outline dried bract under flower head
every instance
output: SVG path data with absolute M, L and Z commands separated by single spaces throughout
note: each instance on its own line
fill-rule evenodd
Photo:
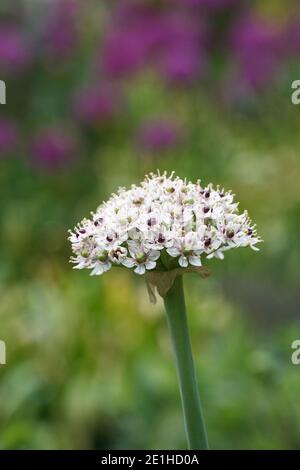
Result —
M 217 188 L 213 189 L 212 183 L 204 188 L 199 181 L 195 184 L 171 175 L 157 173 L 148 175 L 139 186 L 132 185 L 130 190 L 122 188 L 107 201 L 101 204 L 90 219 L 85 219 L 71 232 L 69 237 L 74 255 L 71 259 L 77 269 L 87 268 L 91 269 L 91 275 L 101 275 L 113 266 L 122 266 L 133 269 L 137 274 L 144 274 L 147 270 L 168 271 L 179 267 L 186 268 L 190 265 L 200 267 L 205 258 L 209 259 L 215 257 L 223 260 L 225 251 L 233 248 L 250 246 L 253 250 L 259 250 L 256 246 L 260 241 L 246 211 L 240 214 L 232 193 Z

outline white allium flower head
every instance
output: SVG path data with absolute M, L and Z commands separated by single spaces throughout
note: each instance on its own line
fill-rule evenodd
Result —
M 129 190 L 122 188 L 107 201 L 101 204 L 90 219 L 85 219 L 72 230 L 69 237 L 74 255 L 71 259 L 77 269 L 89 268 L 92 275 L 101 275 L 113 266 L 126 267 L 141 275 L 148 270 L 166 271 L 178 268 L 200 267 L 205 259 L 216 258 L 223 259 L 225 251 L 234 248 L 250 246 L 253 250 L 258 250 L 256 245 L 261 241 L 246 212 L 238 213 L 238 204 L 234 200 L 234 195 L 219 188 L 214 189 L 211 183 L 204 188 L 199 180 L 195 184 L 171 175 L 149 174 L 139 186 L 132 185 Z

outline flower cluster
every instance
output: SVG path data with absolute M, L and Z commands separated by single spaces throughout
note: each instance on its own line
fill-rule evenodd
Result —
M 238 206 L 231 192 L 226 192 L 218 187 L 214 190 L 211 184 L 204 188 L 199 181 L 195 184 L 171 175 L 157 173 L 147 176 L 139 186 L 134 185 L 128 190 L 121 188 L 106 202 L 102 203 L 90 219 L 85 219 L 69 233 L 74 255 L 71 259 L 77 269 L 87 268 L 91 269 L 91 275 L 99 275 L 107 271 L 113 266 L 122 266 L 133 269 L 138 274 L 143 274 L 148 270 L 167 271 L 178 267 L 186 268 L 190 265 L 200 267 L 203 259 L 215 257 L 223 259 L 225 251 L 232 248 L 249 246 L 257 251 L 256 244 L 261 241 L 246 212 L 238 214 Z
M 128 0 L 110 1 L 105 8 L 96 0 L 50 0 L 42 2 L 32 1 L 25 13 L 15 14 L 12 2 L 1 2 L 7 4 L 0 12 L 0 77 L 11 82 L 12 107 L 18 111 L 10 118 L 9 129 L 6 124 L 0 123 L 0 158 L 8 157 L 18 148 L 17 156 L 34 168 L 54 173 L 70 167 L 83 160 L 71 158 L 73 154 L 80 155 L 81 146 L 91 148 L 91 154 L 99 155 L 98 149 L 104 141 L 110 143 L 123 127 L 122 122 L 129 122 L 129 132 L 119 134 L 129 144 L 136 143 L 138 155 L 142 158 L 163 156 L 186 140 L 186 126 L 190 120 L 171 115 L 165 98 L 156 115 L 144 106 L 135 118 L 131 120 L 132 99 L 141 93 L 145 84 L 153 91 L 158 83 L 159 94 L 153 93 L 159 99 L 175 87 L 186 98 L 199 87 L 222 107 L 227 105 L 239 112 L 246 112 L 259 105 L 258 96 L 276 84 L 284 86 L 300 55 L 300 5 L 294 5 L 287 14 L 267 14 L 252 0 Z M 47 121 L 47 112 L 42 119 L 38 103 L 51 100 L 51 126 Z M 143 83 L 138 94 L 129 92 L 128 85 L 135 88 Z M 39 77 L 37 86 L 30 86 L 32 76 Z M 78 63 L 83 63 L 82 73 L 74 73 Z M 76 141 L 67 129 L 76 129 Z M 52 126 L 59 132 L 59 136 L 53 136 Z M 25 124 L 31 122 L 29 135 Z M 71 139 L 74 152 L 69 151 Z M 277 12 L 289 10 L 283 6 Z
M 246 97 L 269 88 L 274 81 L 280 79 L 280 71 L 291 59 L 295 60 L 299 53 L 299 18 L 295 15 L 281 24 L 270 17 L 261 14 L 252 1 L 224 0 L 169 0 L 141 2 L 137 0 L 119 0 L 111 9 L 109 27 L 105 33 L 99 53 L 100 69 L 108 78 L 118 79 L 127 78 L 144 67 L 149 67 L 156 72 L 163 82 L 173 86 L 196 86 L 205 82 L 214 67 L 216 45 L 223 45 L 224 66 L 219 69 L 220 81 L 217 85 L 220 92 L 234 101 L 236 93 Z M 218 24 L 221 20 L 223 25 L 221 32 Z

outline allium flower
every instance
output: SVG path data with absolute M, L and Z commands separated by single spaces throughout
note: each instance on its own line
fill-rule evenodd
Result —
M 101 51 L 101 67 L 109 78 L 117 78 L 130 75 L 138 70 L 150 57 L 156 48 L 160 43 L 161 37 L 164 33 L 164 25 L 159 14 L 147 5 L 137 4 L 137 2 L 121 2 L 116 5 L 112 15 L 110 26 L 105 36 L 103 48 Z
M 182 137 L 182 131 L 177 123 L 169 120 L 163 119 L 158 119 L 145 122 L 139 130 L 137 139 L 139 147 L 148 152 L 155 153 L 161 152 L 169 150 L 173 148 L 181 141 Z
M 119 111 L 120 105 L 120 98 L 116 88 L 106 84 L 98 86 L 93 85 L 80 90 L 75 97 L 74 102 L 74 114 L 79 121 L 86 125 L 91 126 L 108 123 L 114 120 Z
M 189 83 L 196 78 L 203 70 L 205 63 L 205 57 L 203 43 L 204 30 L 202 18 L 196 17 L 180 7 L 178 12 L 176 7 L 169 10 L 162 8 L 155 4 L 132 1 L 117 3 L 112 15 L 110 27 L 106 33 L 100 61 L 101 67 L 109 78 L 120 78 L 136 72 L 143 66 L 147 65 L 154 66 L 165 79 L 173 84 Z
M 0 28 L 0 67 L 1 73 L 10 74 L 20 73 L 24 71 L 28 65 L 31 59 L 32 53 L 28 39 L 22 31 L 13 26 L 5 26 Z
M 187 5 L 203 7 L 213 10 L 221 10 L 230 7 L 234 6 L 235 3 L 238 3 L 237 0 L 184 0 L 182 1 Z
M 237 82 L 240 82 L 251 89 L 259 89 L 265 86 L 268 86 L 270 82 L 279 70 L 281 54 L 282 44 L 281 36 L 276 27 L 260 17 L 250 15 L 238 21 L 233 29 L 232 36 L 232 47 L 234 55 L 237 61 Z
M 212 185 L 202 186 L 200 181 L 194 184 L 178 177 L 156 174 L 151 174 L 138 186 L 133 186 L 128 190 L 121 188 L 106 202 L 101 204 L 91 219 L 84 219 L 71 233 L 70 238 L 74 255 L 71 259 L 77 269 L 90 268 L 92 276 L 102 274 L 115 265 L 131 268 L 138 274 L 143 274 L 148 270 L 166 271 L 177 268 L 199 267 L 205 259 L 215 257 L 222 259 L 228 249 L 249 246 L 254 250 L 258 250 L 256 245 L 261 241 L 246 212 L 238 213 L 238 206 L 231 192 L 225 192 L 218 187 L 214 189 Z
M 78 41 L 77 21 L 77 17 L 80 5 L 79 0 L 55 0 L 49 9 L 47 20 L 42 33 L 44 40 L 45 40 L 47 52 L 55 59 L 68 59 L 72 54 Z
M 284 56 L 289 58 L 291 57 L 296 58 L 299 56 L 300 48 L 300 30 L 299 26 L 300 22 L 300 17 L 299 13 L 288 22 L 285 27 L 282 36 L 282 52 Z
M 41 131 L 34 139 L 32 146 L 34 161 L 40 167 L 50 170 L 61 168 L 65 166 L 74 156 L 75 150 L 75 143 L 72 135 L 61 128 L 56 128 L 47 128 Z
M 215 190 L 211 184 L 205 187 L 198 180 L 195 184 L 171 175 L 157 173 L 148 175 L 139 186 L 132 185 L 129 190 L 122 188 L 107 201 L 102 203 L 90 219 L 85 219 L 75 227 L 69 238 L 71 242 L 74 255 L 71 259 L 77 269 L 87 268 L 91 270 L 91 275 L 101 275 L 113 266 L 126 267 L 141 275 L 146 274 L 147 284 L 150 300 L 155 301 L 155 287 L 164 300 L 170 333 L 172 339 L 188 444 L 189 449 L 208 449 L 208 444 L 197 384 L 186 315 L 182 278 L 182 274 L 193 271 L 200 272 L 205 278 L 202 263 L 206 258 L 217 257 L 223 259 L 225 251 L 233 248 L 249 246 L 257 251 L 256 245 L 261 241 L 250 221 L 246 212 L 239 214 L 238 207 L 231 192 L 226 192 L 218 187 Z
M 206 55 L 205 48 L 207 28 L 204 22 L 203 18 L 190 14 L 181 11 L 169 13 L 164 15 L 164 33 L 159 47 L 157 51 L 157 62 L 158 68 L 164 78 L 169 82 L 173 84 L 188 84 L 199 78 L 205 69 L 206 63 Z
M 186 84 L 195 80 L 202 71 L 205 65 L 205 60 L 202 56 L 202 50 L 196 45 L 182 45 L 178 46 L 174 45 L 168 49 L 160 65 L 160 69 L 163 75 L 171 84 Z

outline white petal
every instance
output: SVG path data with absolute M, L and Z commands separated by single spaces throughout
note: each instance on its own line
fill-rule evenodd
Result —
M 189 256 L 189 258 L 188 259 L 190 264 L 194 266 L 202 266 L 202 265 L 200 257 L 196 256 Z
M 77 265 L 73 266 L 73 269 L 83 269 L 87 266 L 84 265 L 86 264 L 80 263 Z
M 156 266 L 156 262 L 154 261 L 148 260 L 150 261 L 146 262 L 145 266 L 147 270 L 150 270 L 155 268 Z
M 122 261 L 122 265 L 123 265 L 128 268 L 133 268 L 131 267 L 135 266 L 135 262 L 134 259 L 130 258 L 127 258 Z
M 178 261 L 180 266 L 184 268 L 188 266 L 188 261 L 186 257 L 182 256 L 181 256 Z
M 174 247 L 170 247 L 172 248 L 168 248 L 167 251 L 168 254 L 173 257 L 176 257 L 180 255 L 180 251 L 176 248 Z
M 140 275 L 143 275 L 144 274 L 146 270 L 145 265 L 138 265 L 134 270 L 134 272 Z
M 250 248 L 255 251 L 260 251 L 260 249 L 254 245 L 250 245 Z
M 149 256 L 149 260 L 154 261 L 156 261 L 160 256 L 160 252 L 158 251 L 153 251 L 151 252 L 150 252 Z
M 102 267 L 98 265 L 97 266 L 96 265 L 90 274 L 92 276 L 96 275 L 100 275 L 103 274 L 104 271 Z
M 105 262 L 107 263 L 103 264 L 103 272 L 107 272 L 112 266 L 113 265 L 109 262 Z

